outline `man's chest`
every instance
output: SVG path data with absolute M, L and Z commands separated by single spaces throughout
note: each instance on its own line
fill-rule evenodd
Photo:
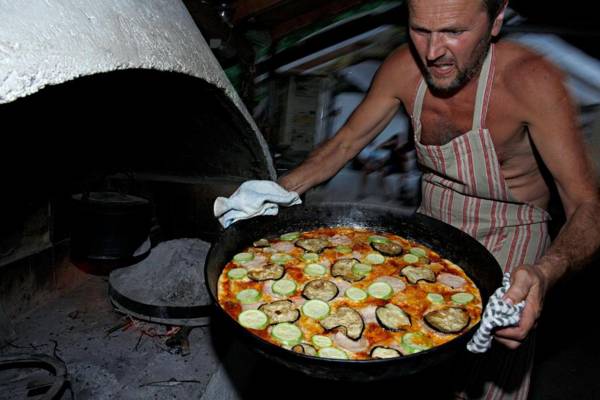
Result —
M 475 112 L 473 103 L 469 104 L 450 105 L 435 103 L 429 105 L 424 105 L 421 115 L 421 129 L 420 140 L 423 145 L 443 145 L 450 142 L 472 130 L 480 127 L 488 129 L 493 145 L 496 154 L 501 164 L 506 160 L 518 155 L 527 147 L 524 143 L 527 139 L 526 127 L 514 112 L 508 107 L 500 105 L 490 106 L 486 115 Z

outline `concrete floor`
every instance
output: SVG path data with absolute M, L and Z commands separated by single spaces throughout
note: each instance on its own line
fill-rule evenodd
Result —
M 183 356 L 165 344 L 167 327 L 139 322 L 137 326 L 122 326 L 127 320 L 113 311 L 107 297 L 108 286 L 105 278 L 91 275 L 82 285 L 59 298 L 37 309 L 13 323 L 18 339 L 0 351 L 0 355 L 8 353 L 41 353 L 58 356 L 65 362 L 76 399 L 96 399 L 201 398 L 218 367 L 219 362 L 210 338 L 209 327 L 193 328 L 190 337 L 190 354 Z M 25 397 L 18 389 L 20 385 L 14 384 L 0 391 L 0 399 L 21 399 Z M 19 370 L 10 370 L 0 377 L 0 382 L 8 382 L 20 377 L 5 375 Z

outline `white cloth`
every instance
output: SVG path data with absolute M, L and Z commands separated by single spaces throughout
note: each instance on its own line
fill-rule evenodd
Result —
M 520 320 L 521 314 L 525 306 L 525 300 L 515 305 L 508 303 L 502 299 L 510 286 L 510 273 L 505 273 L 503 279 L 502 286 L 496 290 L 489 300 L 484 311 L 482 319 L 479 327 L 472 338 L 467 345 L 467 349 L 474 353 L 485 353 L 491 346 L 493 335 L 493 331 L 497 328 L 517 325 Z
M 228 198 L 218 196 L 214 203 L 214 214 L 225 229 L 233 223 L 239 220 L 249 219 L 256 216 L 265 215 L 277 215 L 279 205 L 284 206 L 291 206 L 303 203 L 302 202 L 297 192 L 286 190 L 275 182 L 266 180 L 252 180 L 242 183 L 238 189 Z

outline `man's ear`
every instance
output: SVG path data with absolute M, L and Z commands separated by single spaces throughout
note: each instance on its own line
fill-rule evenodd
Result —
M 500 11 L 496 17 L 493 22 L 491 33 L 493 37 L 497 36 L 500 32 L 503 24 L 505 12 L 507 8 L 508 4 L 508 0 L 505 0 L 503 5 Z

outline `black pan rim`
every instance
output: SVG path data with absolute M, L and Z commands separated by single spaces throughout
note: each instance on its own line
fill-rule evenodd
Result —
M 210 287 L 208 280 L 205 281 L 214 306 L 219 310 L 219 314 L 224 317 L 238 329 L 243 335 L 248 336 L 265 346 L 277 356 L 288 358 L 295 358 L 298 362 L 307 361 L 330 366 L 339 365 L 384 365 L 390 363 L 396 363 L 400 360 L 423 358 L 430 354 L 442 352 L 456 347 L 468 341 L 480 325 L 480 321 L 462 334 L 443 344 L 417 353 L 389 359 L 347 360 L 342 360 L 316 357 L 294 352 L 271 343 L 241 326 L 218 304 L 218 300 Z M 382 207 L 342 202 L 330 202 L 317 205 L 304 206 L 296 206 L 308 211 L 312 210 L 316 211 L 331 208 L 349 206 L 362 210 L 377 212 L 390 212 L 408 221 L 412 218 L 435 221 L 436 225 L 442 222 L 418 213 L 410 215 L 399 214 L 386 207 Z M 358 222 L 352 223 L 322 223 L 308 224 L 305 229 L 316 229 L 320 227 L 348 227 L 389 232 L 389 228 L 385 228 L 380 224 L 371 224 Z M 498 273 L 498 282 L 501 282 L 501 269 L 485 247 L 465 233 L 452 226 L 445 224 L 449 230 L 453 230 L 456 235 L 466 237 L 472 247 L 480 246 L 480 251 L 489 254 L 489 261 L 496 264 Z M 223 230 L 207 254 L 208 261 L 214 248 L 215 243 L 219 243 L 231 230 L 240 229 L 246 229 L 256 223 L 256 218 L 253 220 L 241 221 L 226 230 Z M 423 244 L 431 248 L 443 257 L 455 262 L 444 254 L 444 250 L 426 240 L 402 233 L 391 232 Z M 282 228 L 272 231 L 272 235 L 293 231 L 294 227 L 289 228 Z M 484 299 L 482 295 L 482 309 L 484 309 L 491 293 L 487 293 Z M 205 266 L 205 277 L 209 266 L 207 262 Z M 239 249 L 250 244 L 246 243 L 240 245 Z

